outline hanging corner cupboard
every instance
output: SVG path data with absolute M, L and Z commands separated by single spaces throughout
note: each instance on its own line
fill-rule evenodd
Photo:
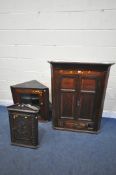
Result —
M 83 131 L 92 133 L 96 133 L 98 132 L 100 128 L 100 124 L 102 116 L 104 102 L 107 84 L 110 70 L 110 68 L 113 63 L 89 63 L 75 62 L 53 61 L 48 61 L 51 65 L 51 71 L 52 93 L 52 107 L 53 127 L 56 129 L 76 131 Z

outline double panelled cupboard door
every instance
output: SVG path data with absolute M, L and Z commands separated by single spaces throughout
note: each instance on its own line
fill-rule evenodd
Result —
M 98 105 L 101 101 L 102 92 L 103 82 L 105 78 L 105 73 L 103 72 L 80 70 L 72 70 L 68 69 L 70 70 L 55 70 L 55 75 L 54 80 L 55 78 L 54 89 L 54 103 L 56 107 L 55 108 L 55 118 L 54 122 L 56 127 L 66 128 L 74 130 L 86 130 L 90 131 L 98 129 L 98 125 L 95 120 L 98 120 L 97 114 L 97 110 L 100 106 Z
M 74 62 L 59 61 L 55 60 L 57 61 L 48 61 L 51 65 L 51 69 L 52 101 L 52 113 L 53 127 L 57 129 L 69 130 L 76 131 L 83 131 L 92 133 L 96 133 L 99 132 L 102 115 L 107 85 L 110 69 L 111 65 L 115 64 L 113 63 L 106 63 Z

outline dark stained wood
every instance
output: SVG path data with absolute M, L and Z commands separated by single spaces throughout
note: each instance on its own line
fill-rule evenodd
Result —
M 13 105 L 6 108 L 8 109 L 9 117 L 10 128 L 11 138 L 11 143 L 14 145 L 28 147 L 33 148 L 37 148 L 39 144 L 38 135 L 38 113 L 39 109 L 37 108 L 32 109 L 32 108 L 22 105 Z
M 11 89 L 13 100 L 15 104 L 17 103 L 21 103 L 21 95 L 24 94 L 33 94 L 37 95 L 38 99 L 39 99 L 39 103 L 38 105 L 40 108 L 40 113 L 39 120 L 43 121 L 50 120 L 49 109 L 49 91 L 48 87 L 45 86 L 39 82 L 35 80 L 31 80 L 33 81 L 30 81 L 19 84 L 11 86 Z
M 86 63 L 70 62 L 52 61 L 48 63 L 52 64 L 51 65 L 52 89 L 52 108 L 53 126 L 54 128 L 59 129 L 69 130 L 76 131 L 83 131 L 92 133 L 96 133 L 100 128 L 100 125 L 103 109 L 105 95 L 108 79 L 111 63 Z

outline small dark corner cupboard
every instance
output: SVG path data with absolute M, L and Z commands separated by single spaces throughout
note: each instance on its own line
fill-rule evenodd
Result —
M 48 87 L 47 87 L 39 82 L 35 80 L 31 80 L 31 81 L 26 82 L 14 85 L 10 87 L 11 89 L 11 91 L 13 99 L 14 104 L 18 104 L 16 103 L 22 104 L 22 103 L 26 104 L 30 104 L 32 105 L 40 108 L 39 113 L 39 121 L 46 121 L 51 119 L 50 113 L 49 110 L 49 91 Z
M 14 145 L 27 147 L 32 148 L 37 148 L 39 144 L 38 133 L 38 115 L 39 109 L 33 106 L 29 105 L 15 104 L 17 105 L 14 105 L 7 107 L 9 115 L 10 130 L 11 136 L 11 144 Z
M 52 109 L 53 127 L 56 129 L 76 131 L 83 131 L 93 133 L 97 133 L 100 128 L 100 124 L 103 110 L 103 107 L 105 95 L 108 79 L 110 68 L 110 66 L 114 63 L 90 63 L 72 62 L 54 61 L 50 61 L 51 66 L 51 70 L 52 92 Z

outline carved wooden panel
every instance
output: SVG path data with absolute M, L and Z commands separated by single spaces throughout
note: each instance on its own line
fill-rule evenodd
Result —
M 8 107 L 9 119 L 10 126 L 11 138 L 11 143 L 14 145 L 24 146 L 27 147 L 36 148 L 38 145 L 38 108 L 33 108 L 23 105 L 13 105 Z

